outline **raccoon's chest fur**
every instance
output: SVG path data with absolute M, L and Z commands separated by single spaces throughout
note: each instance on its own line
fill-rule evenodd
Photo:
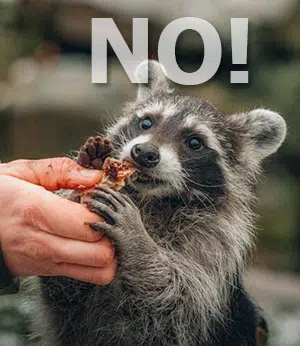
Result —
M 140 331 L 136 329 L 138 327 L 137 322 L 141 317 L 139 313 L 134 313 L 128 305 L 126 298 L 126 294 L 122 287 L 122 283 L 117 277 L 110 286 L 105 287 L 95 286 L 82 283 L 66 278 L 41 278 L 45 301 L 47 305 L 51 306 L 51 313 L 50 317 L 53 321 L 48 327 L 52 334 L 45 338 L 49 345 L 70 345 L 74 346 L 89 345 L 125 345 L 136 345 Z M 136 335 L 137 340 L 134 340 Z
M 213 332 L 212 338 L 209 343 L 201 339 L 201 330 L 190 329 L 190 318 L 188 314 L 184 317 L 180 329 L 176 321 L 172 324 L 170 316 L 173 312 L 166 306 L 164 310 L 158 309 L 149 302 L 148 292 L 145 290 L 145 299 L 137 298 L 134 289 L 122 275 L 122 263 L 120 263 L 119 270 L 113 282 L 107 286 L 97 286 L 62 277 L 41 277 L 41 286 L 45 309 L 48 319 L 47 323 L 42 322 L 41 328 L 38 332 L 41 341 L 39 346 L 141 346 L 223 346 L 227 345 L 238 346 L 243 345 L 237 336 L 241 327 L 246 328 L 242 339 L 250 339 L 245 345 L 253 346 L 255 313 L 253 304 L 243 292 L 242 286 L 235 286 L 234 291 L 230 294 L 232 298 L 228 321 L 225 327 L 217 325 L 210 328 Z M 192 224 L 190 217 L 201 209 L 199 205 L 180 203 L 176 200 L 169 199 L 165 201 L 140 202 L 139 207 L 146 230 L 158 245 L 166 250 L 174 251 L 184 256 L 188 246 L 197 247 L 190 269 L 192 273 L 193 266 L 203 261 L 200 255 L 197 240 L 193 235 L 198 226 Z M 178 296 L 176 303 L 172 308 L 178 311 L 185 308 L 183 299 Z M 152 279 L 154 286 L 160 279 L 163 274 L 158 271 Z M 184 337 L 189 330 L 195 333 L 188 344 Z M 196 305 L 196 312 L 200 311 L 203 307 L 200 300 Z M 138 271 L 130 275 L 139 275 Z M 183 290 L 180 294 L 185 295 Z

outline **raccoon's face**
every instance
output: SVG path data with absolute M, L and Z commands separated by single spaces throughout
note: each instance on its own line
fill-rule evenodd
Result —
M 166 97 L 160 96 L 160 98 L 154 97 L 136 105 L 130 109 L 130 115 L 126 115 L 121 125 L 112 137 L 114 145 L 118 151 L 119 158 L 131 161 L 137 166 L 139 173 L 136 180 L 129 182 L 134 189 L 148 195 L 163 196 L 175 194 L 181 194 L 194 190 L 207 193 L 206 190 L 219 194 L 223 191 L 224 185 L 223 176 L 218 163 L 218 149 L 213 139 L 209 135 L 213 136 L 212 132 L 205 124 L 200 122 L 201 116 L 191 110 L 191 99 L 185 97 L 181 98 L 170 95 Z M 204 105 L 197 100 L 199 109 Z
M 133 162 L 138 169 L 137 179 L 128 181 L 130 185 L 137 191 L 144 195 L 162 197 L 176 195 L 200 198 L 204 204 L 206 199 L 210 204 L 226 193 L 226 189 L 234 171 L 235 166 L 240 168 L 242 161 L 247 167 L 247 159 L 249 168 L 254 166 L 264 157 L 277 150 L 285 136 L 285 122 L 278 114 L 265 110 L 257 110 L 246 114 L 227 116 L 217 110 L 208 103 L 193 97 L 175 95 L 165 74 L 160 64 L 156 62 L 149 62 L 149 84 L 140 85 L 137 101 L 129 105 L 124 111 L 125 115 L 108 131 L 119 158 Z M 145 73 L 145 62 L 138 69 L 137 74 Z

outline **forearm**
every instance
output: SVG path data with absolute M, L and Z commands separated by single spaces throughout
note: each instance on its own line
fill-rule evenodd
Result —
M 208 332 L 207 327 L 211 317 L 200 303 L 205 301 L 201 296 L 202 290 L 202 286 L 196 272 L 193 273 L 193 264 L 179 257 L 180 255 L 167 253 L 163 250 L 146 257 L 137 255 L 136 258 L 136 270 L 120 264 L 120 277 L 124 291 L 124 298 L 128 305 L 128 309 L 133 309 L 132 313 L 136 314 L 138 319 L 149 321 L 151 327 L 153 322 L 153 331 L 157 330 L 154 326 L 159 326 L 160 330 L 164 331 L 163 335 L 175 336 L 174 340 L 185 340 L 185 345 L 192 345 L 195 341 L 205 337 Z
M 150 251 L 145 248 L 140 248 L 141 251 L 137 252 L 135 257 L 128 258 L 124 263 L 120 263 L 120 277 L 125 285 L 127 285 L 131 292 L 134 292 L 135 297 L 159 309 L 167 304 L 169 306 L 177 306 L 179 299 L 182 303 L 184 301 L 189 304 L 193 298 L 192 296 L 197 293 L 197 286 L 198 280 L 196 271 L 191 282 L 191 272 L 195 266 L 179 254 L 172 253 L 156 245 L 155 248 Z

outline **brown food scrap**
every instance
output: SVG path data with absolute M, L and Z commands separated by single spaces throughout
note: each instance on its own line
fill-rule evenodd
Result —
M 120 190 L 125 184 L 125 179 L 133 175 L 136 171 L 135 167 L 129 162 L 122 160 L 118 160 L 108 157 L 105 161 L 102 167 L 103 172 L 104 172 L 102 180 L 98 185 L 105 185 L 110 187 L 116 190 Z

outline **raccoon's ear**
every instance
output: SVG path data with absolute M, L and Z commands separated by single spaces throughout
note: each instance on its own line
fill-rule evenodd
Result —
M 235 128 L 245 137 L 250 140 L 251 148 L 249 148 L 255 155 L 258 159 L 262 159 L 272 154 L 278 150 L 286 136 L 286 122 L 278 113 L 264 109 L 256 109 L 244 114 L 238 114 L 231 116 L 235 123 Z
M 173 91 L 170 80 L 168 79 L 165 68 L 158 62 L 154 60 L 146 60 L 141 63 L 137 68 L 135 73 L 138 80 L 142 80 L 148 74 L 148 83 L 140 83 L 139 85 L 137 99 L 142 101 L 146 99 L 156 92 L 160 90 L 166 93 L 172 93 Z

